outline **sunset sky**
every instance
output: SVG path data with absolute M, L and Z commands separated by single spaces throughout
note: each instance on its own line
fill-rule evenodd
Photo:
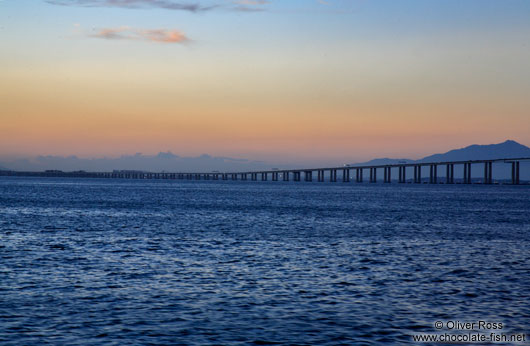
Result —
M 376 157 L 402 157 L 415 158 L 472 144 L 496 143 L 509 139 L 530 145 L 530 1 L 446 0 L 388 1 L 348 0 L 202 0 L 0 0 L 0 157 L 43 155 L 114 156 L 137 153 L 152 154 L 167 150 L 180 155 L 208 154 L 286 163 L 335 163 L 361 161 Z

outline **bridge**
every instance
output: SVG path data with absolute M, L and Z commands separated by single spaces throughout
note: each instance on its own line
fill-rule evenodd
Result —
M 483 165 L 483 175 L 480 184 L 493 184 L 493 163 L 503 163 L 511 165 L 511 181 L 506 182 L 515 185 L 520 184 L 520 161 L 530 161 L 530 158 L 501 158 L 497 159 L 437 162 L 416 163 L 418 162 L 381 165 L 346 165 L 339 167 L 309 168 L 301 169 L 278 169 L 238 172 L 205 172 L 155 173 L 136 171 L 90 172 L 81 171 L 67 172 L 55 170 L 40 172 L 0 171 L 0 176 L 24 176 L 57 177 L 102 178 L 127 179 L 155 179 L 204 180 L 233 180 L 268 181 L 270 176 L 272 181 L 302 181 L 311 182 L 315 179 L 319 182 L 335 182 L 340 181 L 347 183 L 354 181 L 360 183 L 367 181 L 371 183 L 378 183 L 378 172 L 382 172 L 382 183 L 392 183 L 392 170 L 398 170 L 396 182 L 401 183 L 456 184 L 454 183 L 472 184 L 472 165 Z M 463 166 L 463 173 L 460 180 L 455 177 L 455 166 Z M 445 176 L 442 180 L 438 174 L 439 169 L 445 168 Z M 407 179 L 407 170 L 412 173 L 411 179 Z M 423 178 L 422 172 L 427 172 L 427 179 Z M 368 173 L 365 179 L 365 172 Z

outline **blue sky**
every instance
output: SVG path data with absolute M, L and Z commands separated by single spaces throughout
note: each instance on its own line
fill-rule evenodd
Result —
M 213 155 L 281 160 L 356 161 L 378 156 L 401 156 L 416 157 L 474 143 L 494 143 L 510 138 L 529 145 L 530 69 L 530 1 L 462 1 L 272 0 L 268 1 L 78 0 L 5 0 L 0 2 L 0 63 L 6 68 L 0 91 L 5 107 L 0 133 L 0 155 L 67 155 L 98 156 L 169 151 L 192 156 L 207 152 Z M 210 10 L 194 11 L 170 8 L 191 5 Z

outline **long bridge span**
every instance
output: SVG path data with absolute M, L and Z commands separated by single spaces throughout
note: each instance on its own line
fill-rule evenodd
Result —
M 278 169 L 236 172 L 190 172 L 170 173 L 166 172 L 158 173 L 135 171 L 89 172 L 84 171 L 66 172 L 55 170 L 49 170 L 42 172 L 0 171 L 0 176 L 27 176 L 60 177 L 99 178 L 132 179 L 163 179 L 196 180 L 237 180 L 266 181 L 270 179 L 274 181 L 303 181 L 334 182 L 341 181 L 345 183 L 354 182 L 360 183 L 365 182 L 375 183 L 379 182 L 390 183 L 394 181 L 402 183 L 456 184 L 454 183 L 472 184 L 472 165 L 483 164 L 483 174 L 478 182 L 485 184 L 493 184 L 493 163 L 503 163 L 511 166 L 511 178 L 505 182 L 517 185 L 521 183 L 520 172 L 520 161 L 530 161 L 530 157 L 525 158 L 505 158 L 482 160 L 453 161 L 420 163 L 416 162 L 380 165 L 346 165 L 339 167 L 307 168 L 301 169 Z M 455 177 L 455 166 L 461 166 L 463 171 L 460 177 Z M 445 169 L 445 174 L 443 179 L 438 175 L 439 169 Z M 397 179 L 392 179 L 392 169 L 397 172 Z M 407 178 L 407 168 L 412 175 Z M 378 175 L 382 171 L 381 179 L 378 180 Z

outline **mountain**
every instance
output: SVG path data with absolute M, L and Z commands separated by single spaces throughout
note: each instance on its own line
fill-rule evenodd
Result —
M 361 163 L 354 164 L 351 166 L 368 165 L 386 165 L 402 163 L 423 163 L 452 161 L 481 160 L 507 158 L 530 158 L 530 148 L 515 141 L 511 140 L 506 141 L 498 144 L 480 145 L 475 144 L 463 148 L 452 150 L 442 154 L 436 154 L 428 156 L 418 160 L 381 158 Z M 494 179 L 510 179 L 511 175 L 511 165 L 508 163 L 498 162 L 493 164 L 493 175 Z M 530 180 L 530 161 L 521 161 L 520 177 L 524 180 Z M 479 178 L 483 176 L 483 166 L 479 164 L 474 164 L 472 170 L 472 177 Z M 461 177 L 463 173 L 463 166 L 458 164 L 455 168 L 455 177 Z M 445 177 L 445 173 L 443 169 L 438 172 L 438 177 Z M 422 176 L 426 176 L 427 172 L 424 172 Z
M 145 155 L 140 153 L 112 158 L 81 158 L 74 156 L 65 157 L 61 156 L 39 156 L 32 158 L 19 158 L 0 162 L 0 170 L 33 171 L 55 170 L 72 171 L 82 170 L 91 171 L 133 170 L 157 172 L 188 172 L 193 171 L 206 172 L 214 170 L 231 171 L 269 170 L 273 167 L 284 168 L 305 168 L 292 166 L 272 164 L 267 162 L 225 157 L 216 157 L 205 154 L 194 157 L 185 157 L 176 155 L 168 151 L 159 153 L 155 155 Z M 502 143 L 485 145 L 473 145 L 439 154 L 430 155 L 419 160 L 403 159 L 381 158 L 362 163 L 353 164 L 350 166 L 367 165 L 382 165 L 404 163 L 420 163 L 485 159 L 512 158 L 530 157 L 530 148 L 511 140 Z M 499 162 L 494 164 L 494 176 L 499 179 L 508 179 L 511 175 L 511 164 Z M 530 179 L 530 162 L 521 161 L 521 179 Z M 472 175 L 479 178 L 484 168 L 473 164 Z M 461 176 L 462 165 L 456 165 L 455 170 L 455 176 Z M 443 166 L 438 176 L 444 176 Z
M 206 172 L 214 170 L 227 171 L 240 171 L 251 170 L 270 169 L 271 165 L 265 162 L 226 157 L 216 157 L 205 154 L 195 157 L 183 157 L 167 152 L 162 152 L 155 155 L 144 155 L 140 153 L 133 155 L 126 155 L 114 158 L 81 158 L 74 156 L 65 157 L 61 156 L 39 156 L 32 158 L 20 158 L 2 162 L 2 165 L 6 166 L 15 171 L 38 171 L 51 170 L 74 171 L 80 170 L 89 171 L 136 170 L 140 171 L 163 172 L 194 172 Z
M 503 158 L 517 158 L 530 157 L 530 148 L 511 140 L 506 141 L 498 144 L 480 145 L 472 145 L 464 148 L 452 150 L 442 154 L 435 154 L 416 161 L 418 162 L 430 162 L 453 161 L 472 160 L 470 159 L 481 160 Z
M 401 159 L 381 158 L 377 158 L 379 159 L 374 159 L 366 162 L 353 164 L 350 166 L 367 165 L 389 165 L 403 163 L 412 163 L 416 161 L 409 159 Z
M 404 159 L 378 158 L 365 162 L 352 164 L 352 166 L 367 165 L 380 165 L 404 163 L 419 163 L 438 162 L 453 161 L 476 160 L 480 160 L 504 158 L 519 158 L 530 157 L 530 148 L 515 141 L 511 140 L 506 141 L 498 144 L 480 145 L 475 144 L 462 148 L 452 150 L 442 154 L 436 154 L 428 156 L 418 160 Z

